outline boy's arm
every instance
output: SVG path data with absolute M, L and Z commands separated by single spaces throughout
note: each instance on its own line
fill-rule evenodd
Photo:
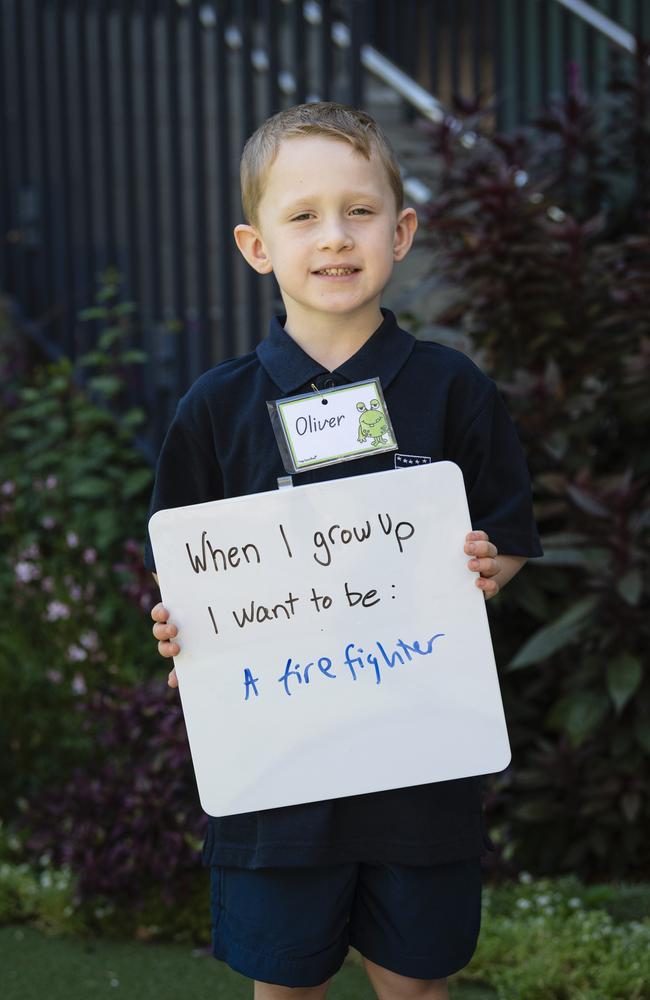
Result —
M 490 542 L 487 533 L 483 531 L 469 532 L 466 538 L 464 552 L 472 557 L 468 564 L 470 569 L 479 573 L 476 584 L 483 592 L 486 600 L 496 595 L 519 571 L 527 561 L 527 557 L 508 555 L 499 555 L 496 546 Z

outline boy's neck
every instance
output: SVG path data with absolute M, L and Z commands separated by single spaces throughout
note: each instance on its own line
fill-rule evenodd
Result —
M 357 316 L 346 315 L 339 317 L 334 314 L 304 320 L 288 312 L 284 329 L 303 351 L 329 371 L 333 371 L 358 352 L 383 322 L 383 316 L 378 306 L 375 311 Z

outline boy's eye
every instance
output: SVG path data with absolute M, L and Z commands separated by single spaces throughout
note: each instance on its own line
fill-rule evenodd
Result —
M 291 221 L 303 221 L 312 217 L 313 213 L 308 212 L 304 212 L 292 217 Z
M 371 211 L 369 209 L 362 207 L 356 207 L 351 210 L 351 215 L 364 214 L 371 214 Z

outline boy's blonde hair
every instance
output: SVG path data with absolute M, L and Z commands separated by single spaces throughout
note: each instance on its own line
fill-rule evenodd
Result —
M 398 213 L 403 207 L 404 195 L 400 171 L 393 151 L 386 137 L 372 117 L 362 111 L 333 102 L 317 102 L 295 106 L 278 113 L 265 121 L 246 142 L 242 155 L 240 173 L 243 213 L 248 224 L 257 225 L 257 213 L 268 171 L 275 159 L 281 140 L 301 136 L 322 135 L 348 142 L 369 161 L 374 146 L 385 168 L 395 199 Z

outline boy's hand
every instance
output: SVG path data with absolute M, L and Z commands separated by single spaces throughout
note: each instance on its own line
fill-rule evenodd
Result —
M 476 585 L 483 591 L 486 600 L 496 595 L 500 589 L 499 583 L 495 578 L 502 568 L 496 557 L 498 553 L 496 546 L 490 542 L 487 533 L 483 531 L 474 531 L 467 534 L 464 549 L 465 553 L 472 556 L 468 564 L 469 569 L 480 574 L 476 581 Z
M 519 571 L 527 561 L 527 557 L 501 554 L 497 560 L 498 551 L 495 545 L 489 541 L 488 535 L 483 531 L 474 531 L 467 534 L 464 552 L 472 557 L 468 563 L 469 569 L 479 573 L 476 584 L 483 592 L 486 600 L 496 595 Z
M 178 631 L 176 626 L 168 622 L 169 613 L 162 603 L 158 603 L 151 609 L 151 617 L 155 623 L 152 630 L 154 636 L 158 641 L 158 650 L 161 656 L 168 658 L 177 655 L 180 651 L 180 645 L 175 641 Z M 168 685 L 173 688 L 177 688 L 178 684 L 175 669 L 172 669 L 168 677 Z

